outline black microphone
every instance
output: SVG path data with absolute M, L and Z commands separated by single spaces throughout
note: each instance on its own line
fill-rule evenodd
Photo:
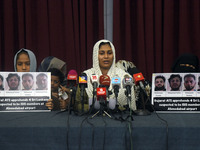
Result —
M 147 110 L 146 110 L 145 106 L 149 96 L 150 96 L 150 88 L 149 84 L 145 82 L 145 80 L 141 72 L 136 68 L 135 67 L 134 72 L 133 76 L 134 80 L 136 86 L 139 85 L 140 89 L 144 94 L 141 93 L 140 91 L 140 93 L 139 92 L 141 101 L 142 109 L 137 109 L 135 112 L 136 115 L 150 115 L 150 112 Z M 144 93 L 147 96 L 147 99 L 145 103 L 145 99 Z M 145 88 L 144 83 L 146 83 L 146 89 Z M 138 99 L 138 104 L 139 106 L 139 102 L 140 102 Z M 147 94 L 147 90 L 149 93 L 149 94 Z
M 86 87 L 87 89 L 87 77 L 86 73 L 82 73 L 79 77 L 79 85 L 81 93 L 81 97 L 82 107 L 82 112 L 84 112 L 84 92 Z
M 135 85 L 139 85 L 143 90 L 145 90 L 143 82 L 144 82 L 144 78 L 142 73 L 135 67 L 133 70 L 133 76 L 135 84 Z
M 124 87 L 126 89 L 125 93 L 128 99 L 131 100 L 131 88 L 133 84 L 133 80 L 132 77 L 128 76 L 130 75 L 125 75 L 123 81 L 123 89 Z
M 121 78 L 116 75 L 117 76 L 113 77 L 111 82 L 112 84 L 112 88 L 114 89 L 114 93 L 116 98 L 117 99 L 119 91 L 119 89 L 121 86 Z
M 70 115 L 72 110 L 73 110 L 73 106 L 75 102 L 76 89 L 77 83 L 77 74 L 76 70 L 70 70 L 67 76 L 67 85 L 70 89 L 71 97 L 69 107 L 69 111 Z
M 92 74 L 90 80 L 93 86 L 93 95 L 96 95 L 96 90 L 98 86 L 98 75 Z
M 67 80 L 68 82 L 67 83 L 68 87 L 72 88 L 77 86 L 77 74 L 76 70 L 70 70 L 67 76 Z
M 81 92 L 81 96 L 85 95 L 84 94 L 85 88 L 87 88 L 87 77 L 86 73 L 82 73 L 79 77 L 79 85 Z

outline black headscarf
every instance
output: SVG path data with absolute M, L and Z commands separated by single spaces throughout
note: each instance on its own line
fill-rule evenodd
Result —
M 197 56 L 193 54 L 189 53 L 185 53 L 185 54 L 180 55 L 174 62 L 171 68 L 172 72 L 179 73 L 184 72 L 182 73 L 187 72 L 198 72 L 200 71 L 199 66 L 199 60 Z

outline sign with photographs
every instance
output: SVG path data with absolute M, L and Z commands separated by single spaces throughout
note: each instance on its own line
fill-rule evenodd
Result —
M 49 111 L 45 105 L 45 104 L 49 98 L 50 100 L 51 94 L 51 73 L 47 72 L 0 72 L 0 112 L 16 112 L 33 111 L 35 112 L 40 111 L 38 112 L 45 111 Z
M 200 74 L 198 73 L 153 73 L 152 78 L 152 104 L 153 104 L 156 111 L 163 112 L 183 112 L 188 113 L 188 112 L 192 113 L 196 112 L 200 113 Z

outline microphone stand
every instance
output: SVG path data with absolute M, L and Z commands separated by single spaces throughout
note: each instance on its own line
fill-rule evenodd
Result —
M 99 104 L 100 102 L 100 110 L 95 113 L 91 118 L 95 118 L 94 117 L 99 114 L 101 115 L 105 114 L 110 118 L 112 118 L 110 114 L 106 111 L 105 110 L 106 103 L 104 99 L 102 98 L 104 97 L 100 97 Z
M 114 92 L 116 100 L 116 107 L 115 111 L 117 112 L 119 108 L 118 99 L 119 88 L 116 86 L 114 86 Z
M 70 115 L 73 110 L 74 112 L 74 105 L 76 92 L 76 86 L 75 88 L 74 86 L 70 88 L 71 97 L 70 101 L 69 110 Z
M 81 99 L 82 109 L 82 113 L 84 113 L 84 89 L 83 84 L 81 88 L 80 87 L 81 93 Z
M 145 95 L 146 95 L 148 100 L 148 95 L 144 94 L 146 93 L 143 91 L 144 90 L 140 88 L 140 90 L 139 94 L 142 101 L 142 109 L 138 109 L 135 111 L 134 112 L 135 114 L 139 116 L 144 116 L 152 114 L 145 108 Z
M 93 87 L 93 91 L 92 104 L 90 107 L 89 115 L 93 110 L 94 108 L 94 105 L 96 97 L 95 93 L 96 93 L 95 87 Z
M 132 87 L 128 86 L 126 88 L 125 94 L 127 98 L 127 105 L 125 105 L 126 110 L 128 110 L 129 106 L 129 104 L 131 101 L 131 88 Z

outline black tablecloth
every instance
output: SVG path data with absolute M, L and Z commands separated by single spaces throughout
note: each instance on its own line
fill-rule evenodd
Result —
M 84 120 L 87 116 L 77 116 L 73 114 L 68 115 L 68 112 L 59 113 L 57 112 L 25 112 L 5 112 L 7 113 L 0 112 L 0 149 L 3 150 L 72 150 L 76 149 L 87 150 L 91 149 L 98 150 L 106 149 L 104 150 L 122 150 L 131 149 L 130 135 L 130 131 L 128 127 L 129 123 L 115 120 L 108 117 L 97 116 L 92 119 L 88 119 Z M 200 114 L 158 114 L 161 118 L 167 121 L 168 125 L 168 133 L 167 130 L 166 123 L 157 117 L 156 113 L 153 113 L 148 116 L 133 116 L 134 121 L 132 121 L 132 146 L 134 150 L 164 150 L 168 148 L 170 150 L 196 150 L 200 149 Z

